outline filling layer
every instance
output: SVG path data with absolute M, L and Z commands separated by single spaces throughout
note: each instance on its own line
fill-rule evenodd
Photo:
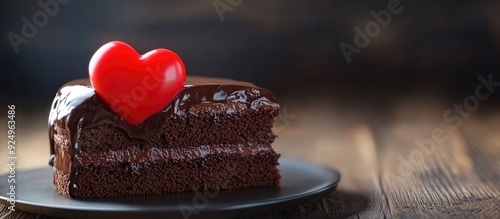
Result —
M 239 155 L 243 157 L 255 155 L 261 152 L 266 152 L 275 153 L 270 145 L 249 144 L 247 145 L 208 145 L 178 148 L 149 148 L 145 150 L 142 150 L 136 147 L 125 150 L 111 151 L 89 154 L 81 153 L 79 159 L 83 166 L 98 163 L 132 163 L 155 162 L 165 160 L 189 160 L 206 157 L 207 156 L 222 156 Z

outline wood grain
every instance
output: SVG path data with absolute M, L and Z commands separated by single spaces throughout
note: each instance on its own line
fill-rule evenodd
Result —
M 297 112 L 297 117 L 282 132 L 278 133 L 278 139 L 273 147 L 283 155 L 313 161 L 339 170 L 342 176 L 340 185 L 328 198 L 321 200 L 319 204 L 311 204 L 299 207 L 302 212 L 315 212 L 322 218 L 336 217 L 369 218 L 383 218 L 389 216 L 389 209 L 379 184 L 376 151 L 376 147 L 371 129 L 365 124 L 359 114 L 352 114 L 342 111 L 339 106 L 324 103 L 315 107 L 303 109 L 300 103 L 287 105 L 290 113 Z M 324 212 L 322 215 L 317 212 Z
M 380 163 L 381 169 L 381 179 L 383 190 L 387 197 L 393 218 L 496 218 L 500 215 L 499 200 L 499 173 L 498 158 L 500 152 L 497 141 L 486 142 L 484 135 L 493 136 L 494 132 L 498 133 L 498 124 L 485 127 L 484 121 L 470 119 L 464 120 L 461 128 L 454 130 L 450 125 L 445 123 L 441 117 L 445 109 L 439 109 L 412 102 L 409 106 L 404 106 L 392 113 L 392 119 L 386 124 L 378 128 L 379 156 L 383 158 Z M 480 132 L 475 128 L 483 126 Z

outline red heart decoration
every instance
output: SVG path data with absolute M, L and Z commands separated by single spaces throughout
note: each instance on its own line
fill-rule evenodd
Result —
M 185 67 L 180 57 L 172 51 L 165 49 L 159 49 L 153 50 L 141 56 L 132 47 L 125 43 L 117 41 L 113 41 L 106 44 L 99 48 L 90 60 L 89 67 L 89 72 L 90 80 L 96 92 L 112 110 L 116 113 L 130 125 L 137 125 L 141 123 L 149 117 L 165 108 L 181 90 L 184 85 L 186 77 Z

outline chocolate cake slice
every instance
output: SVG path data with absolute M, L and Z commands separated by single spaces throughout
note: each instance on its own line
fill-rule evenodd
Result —
M 204 190 L 226 190 L 278 185 L 280 178 L 277 168 L 279 155 L 270 147 L 276 136 L 272 132 L 273 121 L 279 112 L 279 103 L 270 91 L 249 83 L 223 79 L 196 77 L 187 77 L 184 87 L 169 105 L 140 124 L 135 126 L 129 125 L 109 108 L 96 93 L 89 80 L 78 80 L 67 83 L 58 92 L 53 102 L 49 118 L 49 134 L 51 150 L 50 164 L 54 170 L 54 185 L 60 194 L 81 199 L 138 195 Z

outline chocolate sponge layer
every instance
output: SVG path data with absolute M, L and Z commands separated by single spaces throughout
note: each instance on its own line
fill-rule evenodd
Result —
M 250 109 L 241 104 L 237 107 L 233 105 L 219 104 L 205 104 L 203 109 L 191 109 L 186 113 L 175 115 L 164 123 L 157 133 L 146 141 L 139 139 L 129 138 L 126 133 L 113 127 L 104 125 L 94 128 L 88 128 L 80 133 L 80 149 L 82 153 L 93 153 L 111 150 L 119 150 L 134 147 L 139 147 L 145 149 L 152 147 L 158 147 L 162 148 L 173 147 L 187 147 L 200 145 L 219 144 L 243 144 L 249 142 L 263 144 L 269 144 L 273 142 L 276 136 L 271 131 L 275 117 L 280 112 L 271 108 L 264 108 L 258 111 Z M 226 112 L 228 107 L 231 107 L 231 113 Z
M 136 163 L 121 162 L 117 163 L 96 163 L 79 166 L 76 182 L 78 193 L 73 196 L 82 199 L 112 197 L 132 195 L 161 194 L 166 193 L 205 190 L 228 190 L 246 188 L 258 186 L 275 186 L 279 184 L 280 177 L 276 167 L 279 155 L 272 151 L 267 151 L 248 156 L 243 156 L 239 154 L 211 155 L 201 158 L 189 159 L 171 159 L 159 161 Z M 67 188 L 69 177 L 56 171 L 55 184 L 61 194 L 68 195 Z

